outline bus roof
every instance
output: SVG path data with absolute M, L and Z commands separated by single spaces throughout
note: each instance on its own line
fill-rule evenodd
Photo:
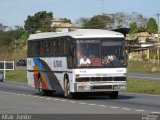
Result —
M 28 40 L 40 39 L 47 38 L 61 37 L 65 36 L 69 36 L 73 38 L 108 38 L 112 37 L 113 39 L 113 37 L 118 38 L 124 37 L 124 35 L 120 33 L 112 31 L 107 30 L 95 29 L 78 29 L 74 31 L 60 33 L 54 32 L 48 32 L 33 34 L 30 35 Z

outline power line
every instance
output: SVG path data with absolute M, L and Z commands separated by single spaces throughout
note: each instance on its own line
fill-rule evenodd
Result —
M 160 49 L 159 51 L 160 47 L 159 45 L 160 43 L 160 34 L 159 36 L 160 32 L 160 14 L 157 14 L 158 18 L 158 70 L 160 67 L 160 60 L 159 62 L 160 58 Z

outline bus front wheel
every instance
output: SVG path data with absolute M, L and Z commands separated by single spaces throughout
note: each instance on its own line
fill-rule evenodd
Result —
M 70 85 L 69 80 L 65 78 L 64 83 L 64 97 L 66 97 L 72 99 L 73 97 L 73 93 L 70 92 Z
M 118 91 L 115 91 L 111 93 L 110 92 L 109 97 L 112 99 L 117 99 L 118 97 Z

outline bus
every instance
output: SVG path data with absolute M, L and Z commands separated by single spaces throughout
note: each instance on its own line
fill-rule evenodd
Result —
M 76 29 L 78 30 L 62 33 L 51 32 L 32 34 L 30 35 L 28 41 L 27 73 L 28 84 L 33 87 L 40 91 L 41 95 L 45 95 L 50 92 L 54 92 L 63 93 L 64 97 L 72 98 L 79 94 L 83 95 L 84 93 L 91 94 L 104 94 L 109 95 L 110 98 L 115 99 L 118 97 L 119 91 L 123 91 L 126 90 L 127 86 L 126 80 L 127 76 L 127 61 L 125 49 L 125 42 L 124 35 L 120 33 L 112 31 L 97 29 Z

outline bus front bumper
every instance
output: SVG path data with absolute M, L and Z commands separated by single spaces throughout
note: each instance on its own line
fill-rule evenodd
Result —
M 80 83 L 75 83 L 75 92 L 99 92 L 103 91 L 101 92 L 110 91 L 123 91 L 127 89 L 127 85 L 126 82 L 121 82 L 107 83 L 96 82 L 92 83 L 88 82 L 78 82 Z

